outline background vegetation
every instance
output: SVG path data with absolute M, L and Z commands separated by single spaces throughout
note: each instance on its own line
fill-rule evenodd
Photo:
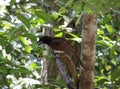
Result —
M 49 87 L 50 85 L 43 86 L 39 81 L 41 69 L 41 63 L 39 59 L 38 59 L 41 54 L 45 49 L 40 46 L 38 47 L 36 43 L 37 40 L 39 36 L 42 36 L 42 29 L 45 28 L 49 28 L 54 32 L 54 36 L 58 36 L 60 37 L 65 36 L 70 38 L 74 41 L 78 40 L 80 37 L 80 33 L 75 33 L 75 29 L 80 30 L 82 26 L 81 24 L 82 20 L 82 15 L 85 14 L 95 12 L 98 14 L 98 29 L 96 47 L 96 52 L 95 75 L 95 87 L 100 89 L 118 89 L 120 86 L 120 30 L 120 1 L 118 0 L 10 0 L 1 0 L 0 5 L 0 88 L 3 89 L 36 89 L 41 87 L 45 87 L 45 89 L 50 89 Z M 58 82 L 57 87 L 61 87 L 61 82 Z M 49 55 L 46 57 L 49 58 Z

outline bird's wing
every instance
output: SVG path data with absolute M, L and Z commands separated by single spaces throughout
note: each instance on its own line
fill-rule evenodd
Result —
M 63 51 L 68 52 L 70 53 L 71 51 L 72 54 L 74 50 L 71 45 L 70 42 L 62 38 L 54 38 L 51 43 L 50 46 L 52 49 Z M 70 52 L 69 52 L 69 51 L 70 51 Z
M 51 45 L 53 46 L 56 45 L 54 46 L 59 45 L 60 45 L 62 41 L 62 39 L 54 39 L 53 41 L 52 39 Z
M 60 41 L 61 44 L 63 41 L 66 42 L 67 44 L 71 44 L 71 42 L 70 41 L 60 37 L 54 37 L 54 39 L 53 37 L 54 41 L 59 41 L 57 42 L 55 42 L 59 44 Z

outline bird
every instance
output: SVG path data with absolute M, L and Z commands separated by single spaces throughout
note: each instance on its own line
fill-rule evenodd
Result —
M 41 36 L 37 42 L 39 44 L 47 44 L 47 45 L 51 47 L 49 48 L 52 48 L 54 50 L 62 51 L 68 54 L 75 56 L 79 61 L 79 62 L 83 69 L 85 69 L 85 67 L 82 61 L 78 55 L 77 54 L 75 50 L 72 46 L 70 42 L 67 40 L 63 38 L 59 37 L 43 36 L 42 37 Z

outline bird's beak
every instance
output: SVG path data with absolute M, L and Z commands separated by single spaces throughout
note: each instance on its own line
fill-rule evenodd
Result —
M 42 41 L 37 41 L 38 46 L 39 45 L 43 43 Z

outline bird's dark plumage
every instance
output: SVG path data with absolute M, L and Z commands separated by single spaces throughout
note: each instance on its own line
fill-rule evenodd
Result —
M 81 61 L 79 56 L 77 54 L 75 50 L 72 46 L 69 41 L 63 38 L 58 37 L 44 36 L 42 37 L 41 37 L 37 43 L 42 43 L 46 44 L 52 48 L 54 50 L 64 51 L 65 52 L 74 56 L 78 59 L 79 59 L 80 64 L 85 70 L 85 68 L 82 61 Z
M 48 45 L 51 43 L 52 39 L 52 38 L 48 36 L 44 36 L 42 37 L 41 37 L 37 43 L 44 43 Z

